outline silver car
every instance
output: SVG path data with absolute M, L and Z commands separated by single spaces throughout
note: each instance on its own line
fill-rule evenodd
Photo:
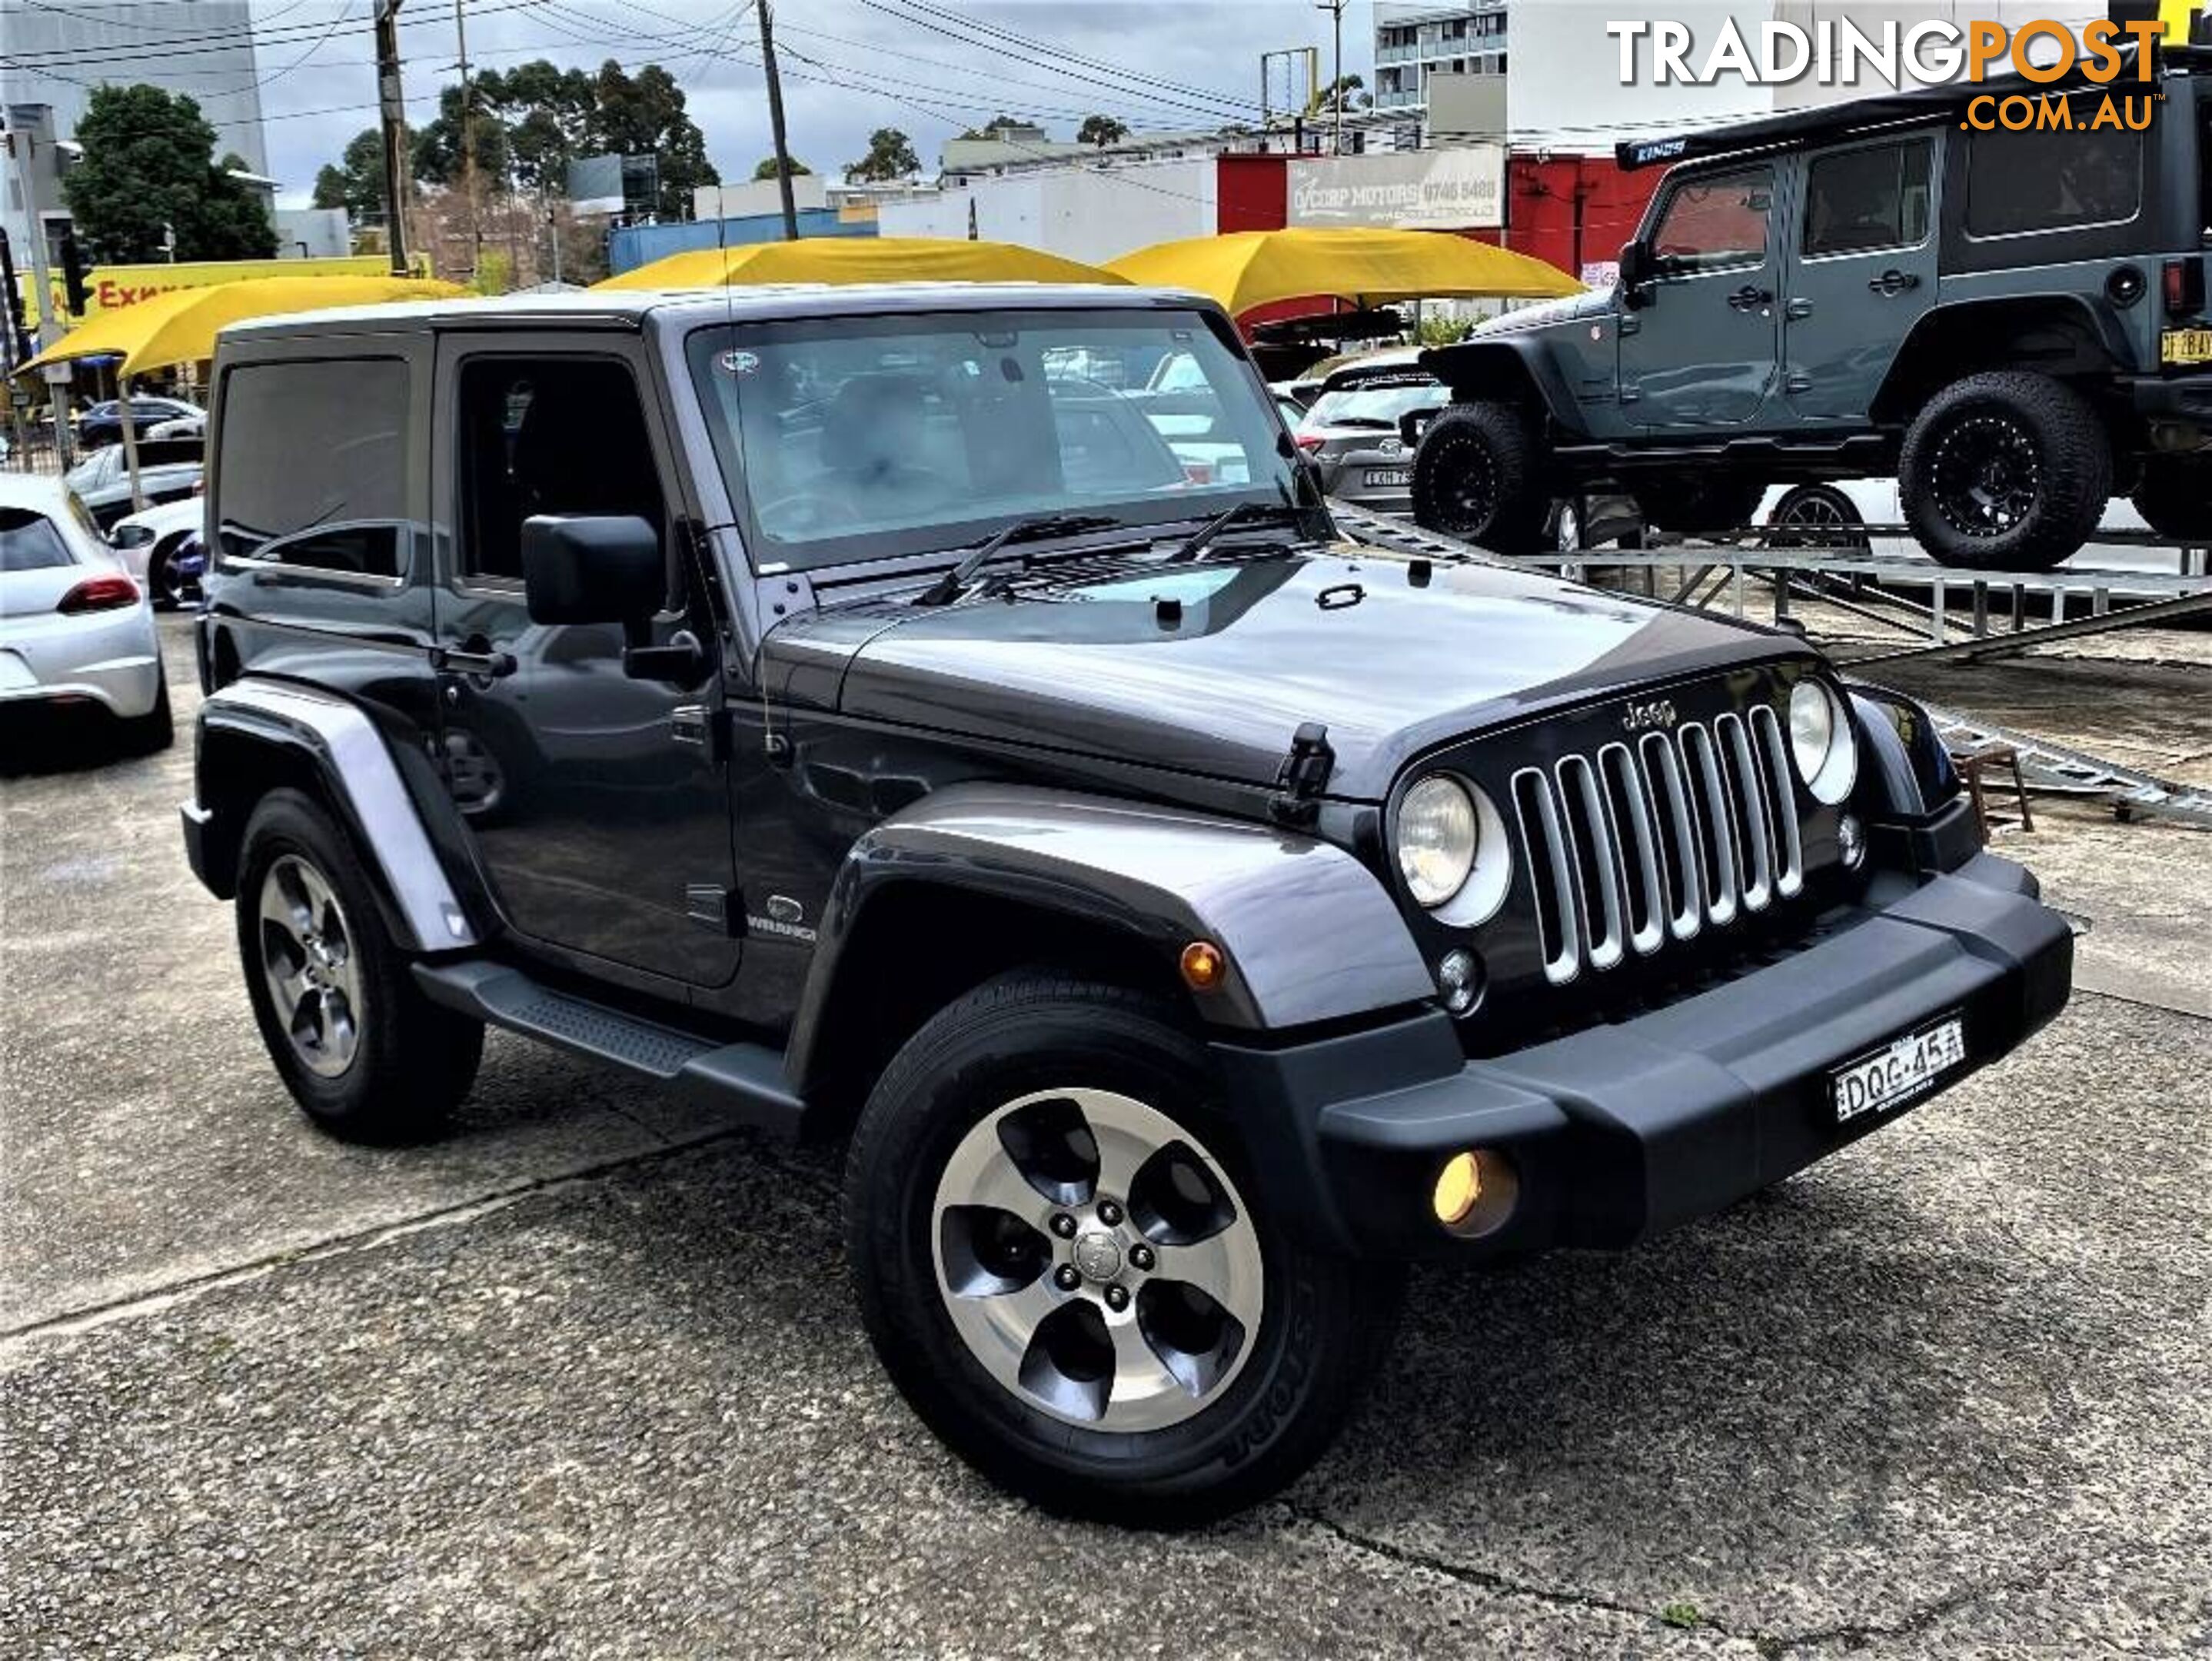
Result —
M 126 745 L 136 752 L 165 748 L 173 737 L 169 700 L 152 610 L 144 592 L 100 536 L 80 502 L 57 480 L 24 475 L 0 474 L 0 714 L 19 715 L 27 708 L 97 707 L 116 720 Z
M 1447 389 L 1424 371 L 1409 365 L 1400 368 L 1338 372 L 1304 414 L 1295 435 L 1297 444 L 1319 465 L 1323 490 L 1333 496 L 1378 512 L 1411 512 L 1415 449 L 1401 436 L 1401 418 L 1412 413 L 1438 409 L 1450 401 Z

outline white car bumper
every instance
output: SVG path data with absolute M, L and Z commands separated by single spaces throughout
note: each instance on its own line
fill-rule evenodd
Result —
M 143 600 L 132 608 L 76 616 L 15 617 L 0 620 L 0 705 L 87 701 L 98 703 L 120 719 L 144 716 L 154 709 L 161 680 L 160 647 L 150 610 Z

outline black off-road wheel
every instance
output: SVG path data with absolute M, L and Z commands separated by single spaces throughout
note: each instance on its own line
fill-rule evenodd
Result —
M 387 934 L 368 879 L 343 832 L 320 806 L 302 792 L 281 788 L 264 797 L 248 822 L 242 849 L 236 904 L 239 946 L 252 1006 L 270 1056 L 297 1104 L 320 1128 L 344 1140 L 382 1144 L 418 1140 L 432 1133 L 471 1086 L 481 1056 L 483 1026 L 430 1002 L 410 978 L 409 957 Z
M 2212 456 L 2195 455 L 2153 458 L 2145 463 L 2142 478 L 2130 499 L 2135 508 L 2149 526 L 2160 536 L 2195 545 L 2212 545 Z
M 1395 1313 L 1397 1275 L 1305 1248 L 1266 1208 L 1237 1129 L 1224 1114 L 1202 1049 L 1164 1002 L 1113 985 L 1022 972 L 987 983 L 938 1013 L 902 1049 L 876 1086 L 860 1116 L 848 1161 L 848 1238 L 865 1326 L 884 1365 L 915 1411 L 955 1451 L 1001 1485 L 1050 1511 L 1146 1528 L 1189 1527 L 1253 1503 L 1295 1478 L 1328 1446 L 1388 1342 Z
M 1971 569 L 2041 571 L 2053 569 L 2079 550 L 2094 534 L 2112 492 L 2113 465 L 2110 437 L 2093 405 L 2075 389 L 2047 375 L 2026 371 L 2000 371 L 1969 375 L 1936 394 L 1911 424 L 1904 441 L 1899 474 L 1902 511 L 1924 549 L 1941 563 Z
M 1518 406 L 1492 401 L 1453 405 L 1430 424 L 1416 453 L 1413 495 L 1414 518 L 1420 526 L 1504 555 L 1527 555 L 1545 551 L 1551 501 L 1531 421 Z

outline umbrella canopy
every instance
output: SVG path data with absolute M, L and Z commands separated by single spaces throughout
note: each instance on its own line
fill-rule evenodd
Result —
M 1234 233 L 1153 245 L 1109 262 L 1109 269 L 1133 283 L 1194 289 L 1219 300 L 1233 316 L 1285 300 L 1332 295 L 1361 306 L 1425 297 L 1560 298 L 1582 292 L 1583 285 L 1548 263 L 1445 232 L 1332 228 Z
M 265 316 L 400 300 L 454 297 L 469 291 L 441 281 L 383 277 L 312 276 L 258 278 L 173 290 L 125 307 L 101 311 L 25 366 L 27 369 L 47 363 L 92 357 L 121 356 L 120 374 L 135 375 L 154 368 L 212 357 L 216 332 L 228 324 Z
M 994 241 L 929 238 L 836 237 L 752 243 L 672 254 L 592 286 L 604 289 L 680 289 L 736 284 L 942 282 L 1119 283 L 1126 280 L 1108 271 L 1019 246 Z

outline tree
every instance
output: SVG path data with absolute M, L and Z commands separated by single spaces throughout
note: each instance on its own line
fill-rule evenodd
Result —
M 1003 129 L 1020 127 L 1030 125 L 1009 115 L 1000 113 L 994 116 L 987 124 L 963 131 L 960 137 L 966 140 L 982 140 L 990 138 Z
M 1077 132 L 1077 142 L 1102 148 L 1119 143 L 1128 136 L 1129 130 L 1125 124 L 1112 117 L 1102 114 L 1093 114 L 1085 118 Z
M 225 173 L 214 162 L 216 134 L 192 98 L 142 85 L 94 87 L 76 129 L 83 156 L 64 177 L 64 196 L 77 229 L 96 262 L 130 263 L 162 258 L 167 232 L 173 231 L 179 259 L 267 258 L 276 252 L 275 232 L 263 204 L 250 188 Z
M 499 115 L 472 94 L 466 99 L 466 128 L 473 144 L 472 155 L 463 144 L 465 100 L 462 87 L 453 85 L 441 89 L 439 116 L 415 132 L 410 155 L 412 173 L 422 182 L 453 186 L 461 183 L 466 163 L 472 161 L 477 179 L 484 188 L 502 189 L 511 178 L 511 155 L 508 129 Z
M 778 176 L 777 161 L 775 157 L 764 158 L 757 163 L 752 175 L 754 180 L 758 181 L 773 179 Z M 796 158 L 790 158 L 787 171 L 789 175 L 794 177 L 811 175 L 812 171 L 806 164 Z
M 505 72 L 486 71 L 475 82 L 481 106 L 507 124 L 514 180 L 521 187 L 544 195 L 563 192 L 569 163 L 594 149 L 592 128 L 598 106 L 593 76 L 580 69 L 562 69 L 541 58 Z
M 1364 91 L 1363 77 L 1356 74 L 1344 76 L 1323 87 L 1314 99 L 1307 113 L 1310 116 L 1335 113 L 1340 101 L 1344 112 L 1368 107 L 1372 100 Z
M 590 134 L 596 149 L 624 155 L 652 155 L 656 158 L 659 183 L 657 210 L 664 219 L 687 217 L 696 186 L 720 184 L 720 175 L 708 158 L 703 135 L 687 113 L 684 93 L 666 70 L 656 64 L 647 64 L 631 77 L 611 58 L 603 64 L 592 83 L 597 105 Z
M 882 128 L 872 132 L 866 155 L 848 166 L 848 177 L 864 182 L 884 182 L 912 177 L 919 173 L 921 166 L 907 135 L 895 128 Z
M 385 149 L 380 130 L 368 127 L 348 142 L 337 165 L 325 165 L 316 175 L 313 205 L 319 209 L 343 208 L 356 224 L 383 221 L 387 212 Z

